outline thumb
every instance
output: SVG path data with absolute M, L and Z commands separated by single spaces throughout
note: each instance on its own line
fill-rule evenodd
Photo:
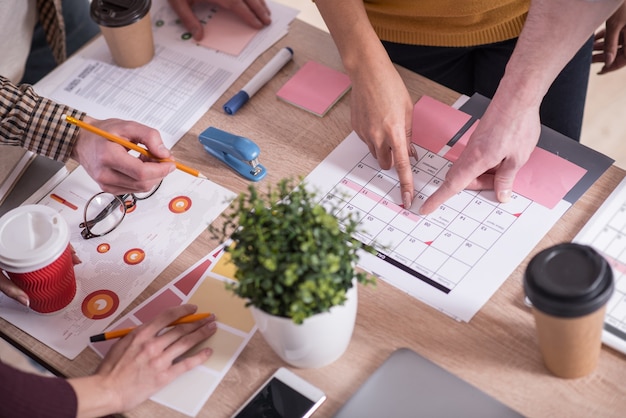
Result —
M 499 202 L 504 203 L 510 201 L 514 183 L 516 175 L 517 175 L 518 169 L 510 167 L 506 167 L 506 165 L 503 161 L 503 163 L 496 171 L 494 177 L 494 190 L 496 197 Z

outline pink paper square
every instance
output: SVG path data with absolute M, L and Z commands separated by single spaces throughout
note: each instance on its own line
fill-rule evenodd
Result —
M 278 90 L 277 95 L 280 99 L 320 116 L 324 116 L 333 104 L 337 102 L 350 88 L 351 82 L 347 75 L 339 71 L 314 61 L 308 61 Z
M 535 147 L 527 163 L 521 168 L 516 177 L 513 188 L 515 192 L 551 209 L 572 189 L 585 174 L 587 170 L 569 161 L 539 147 Z
M 260 30 L 251 27 L 247 24 L 239 17 L 229 10 L 221 8 L 215 9 L 218 6 L 213 6 L 210 14 L 206 17 L 206 21 L 204 25 L 204 37 L 198 44 L 213 49 L 224 52 L 231 55 L 238 56 L 241 52 Z
M 521 168 L 516 177 L 513 188 L 514 192 L 526 197 L 548 208 L 552 209 L 578 182 L 585 174 L 587 170 L 557 155 L 536 146 L 525 166 Z M 414 106 L 413 114 L 412 141 L 424 148 L 438 154 L 463 126 L 470 119 L 470 115 L 427 96 L 423 96 Z M 472 125 L 451 148 L 445 153 L 444 157 L 454 163 L 465 148 L 470 137 L 478 125 L 478 121 Z
M 424 148 L 436 154 L 446 145 L 471 117 L 471 116 L 461 111 L 428 96 L 422 96 L 416 103 L 413 110 L 412 132 L 411 141 Z

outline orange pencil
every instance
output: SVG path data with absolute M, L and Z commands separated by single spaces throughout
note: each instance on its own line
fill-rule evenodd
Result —
M 107 340 L 124 337 L 135 329 L 137 327 L 132 327 L 123 329 L 111 331 L 96 335 L 90 337 L 90 342 L 106 341 Z M 171 326 L 193 322 L 209 317 L 212 313 L 197 313 L 182 317 L 167 326 Z
M 148 150 L 123 138 L 119 137 L 73 117 L 68 115 L 63 115 L 63 118 L 69 123 L 89 131 L 113 142 L 140 153 L 143 155 L 160 162 L 174 162 L 177 168 L 182 171 L 200 178 L 206 179 L 207 177 L 200 173 L 199 171 L 184 165 L 171 159 L 163 159 L 154 157 Z

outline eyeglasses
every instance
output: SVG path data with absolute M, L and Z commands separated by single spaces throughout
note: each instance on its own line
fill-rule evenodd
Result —
M 81 236 L 86 239 L 104 236 L 112 231 L 120 225 L 126 214 L 134 209 L 138 201 L 144 200 L 154 195 L 159 188 L 162 182 L 159 182 L 153 189 L 147 192 L 139 193 L 132 193 L 117 195 L 106 192 L 100 192 L 90 198 L 85 207 L 84 214 L 84 221 L 79 226 L 81 229 Z

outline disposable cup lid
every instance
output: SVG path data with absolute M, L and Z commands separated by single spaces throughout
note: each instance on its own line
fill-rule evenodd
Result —
M 594 312 L 608 302 L 614 288 L 613 272 L 606 259 L 590 246 L 574 243 L 564 243 L 545 249 L 533 257 L 526 270 L 524 278 L 524 288 L 526 295 L 535 308 L 549 315 L 560 317 L 578 317 Z
M 100 26 L 111 27 L 121 27 L 130 25 L 142 19 L 149 11 L 151 7 L 151 0 L 91 0 L 90 13 L 92 20 Z
M 26 205 L 14 209 L 8 212 L 0 218 L 0 268 L 10 272 L 19 273 L 34 271 L 47 266 L 54 261 L 64 252 L 69 242 L 69 229 L 66 221 L 55 209 L 42 205 Z

